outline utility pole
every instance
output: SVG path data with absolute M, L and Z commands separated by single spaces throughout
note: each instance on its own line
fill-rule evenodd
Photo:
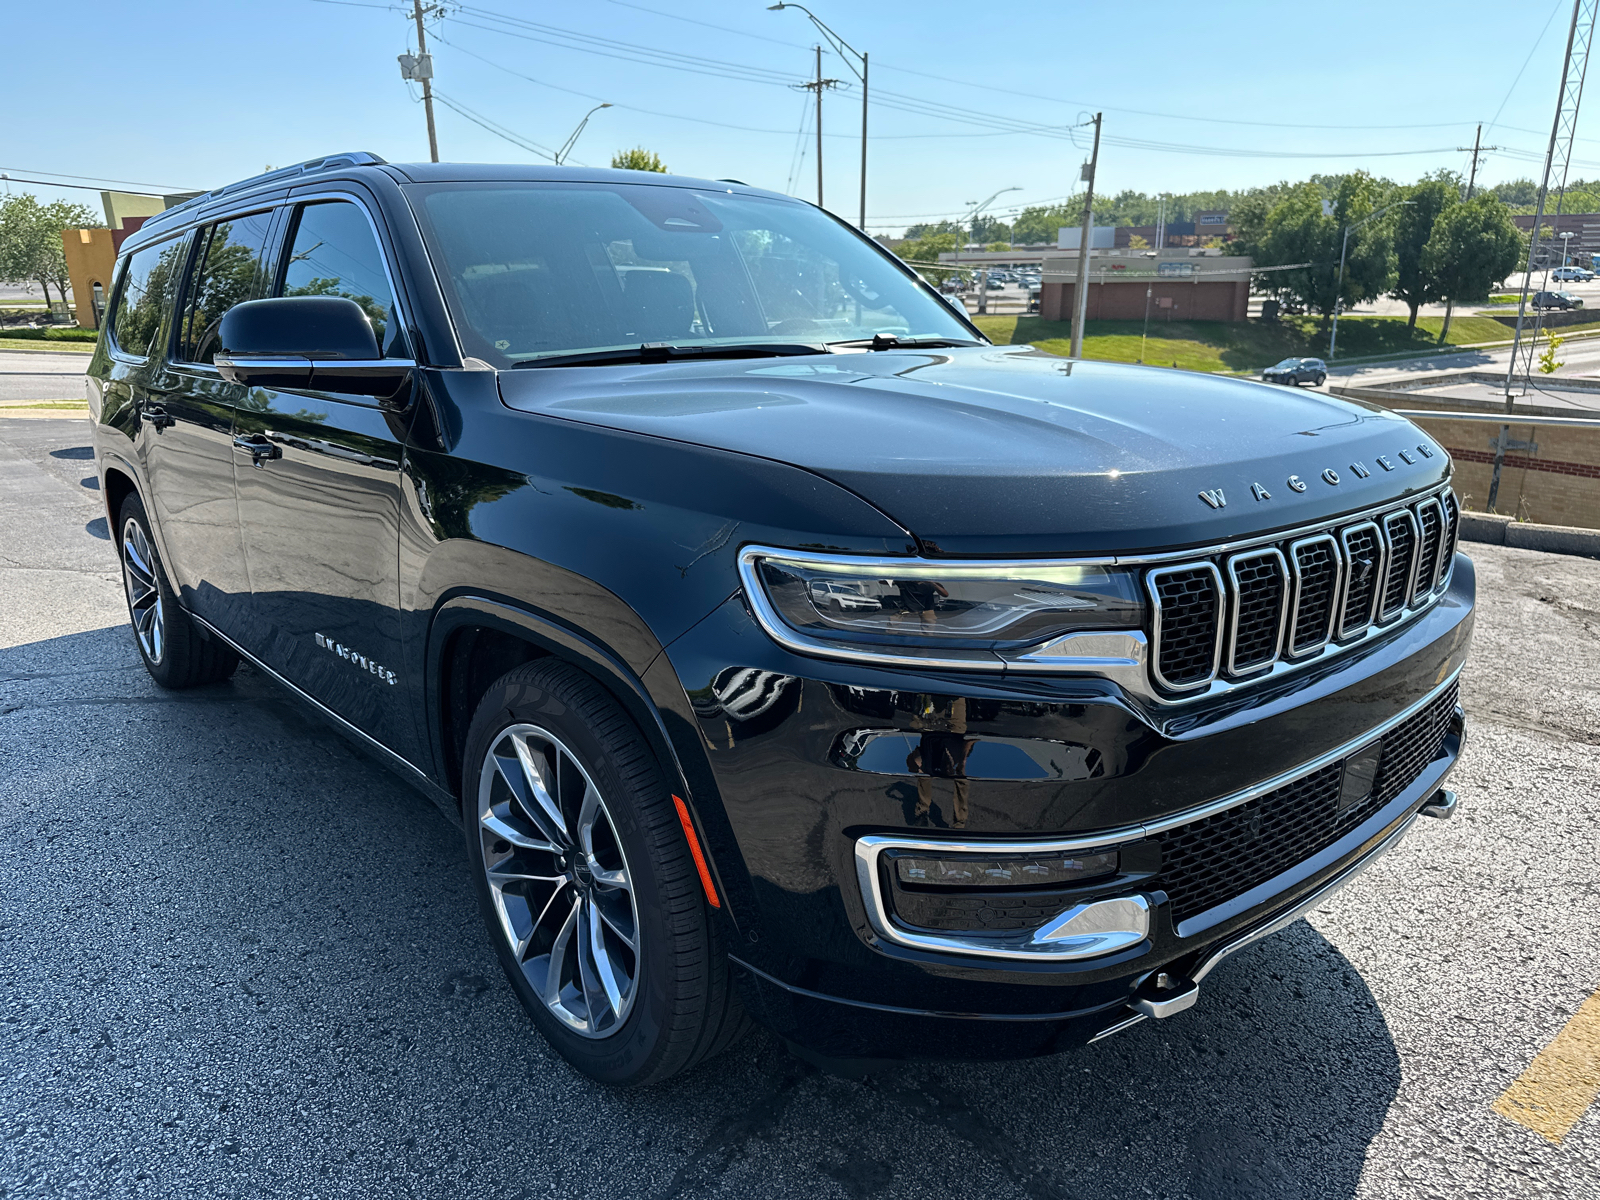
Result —
M 1087 185 L 1083 210 L 1071 332 L 1070 357 L 1081 358 L 1082 352 L 1088 281 L 1088 267 L 1092 229 L 1092 207 L 1101 131 L 1102 114 L 1098 113 L 1093 117 L 1094 131 L 1093 147 L 1090 162 L 1085 165 L 1081 178 Z
M 816 99 L 815 119 L 816 131 L 817 201 L 818 208 L 824 206 L 823 163 L 822 95 L 825 89 L 837 86 L 839 79 L 823 79 L 821 60 L 822 48 L 819 43 L 815 48 L 815 81 L 795 86 L 802 90 L 814 91 Z M 863 229 L 865 215 L 863 210 Z
M 1482 147 L 1481 142 L 1482 125 L 1480 123 L 1476 129 L 1469 174 L 1469 180 L 1463 202 L 1470 202 L 1474 195 L 1476 170 L 1483 152 L 1499 150 L 1498 146 Z M 1445 345 L 1453 313 L 1453 299 L 1447 299 L 1447 306 L 1439 338 L 1439 345 Z M 1465 151 L 1464 146 L 1457 151 Z
M 1515 395 L 1512 391 L 1522 350 L 1525 315 L 1533 273 L 1539 260 L 1540 233 L 1551 178 L 1560 154 L 1557 213 L 1562 203 L 1595 23 L 1597 0 L 1574 0 L 1560 88 L 1537 202 L 1512 349 L 1505 384 L 1505 409 L 1508 416 L 1514 411 Z M 1486 510 L 1494 513 L 1511 426 L 1507 424 L 1499 427 Z M 1526 372 L 1531 375 L 1534 351 L 1537 345 L 1541 312 L 1536 316 L 1533 334 L 1526 352 Z
M 418 57 L 420 61 L 427 64 L 426 71 L 421 76 L 423 99 L 426 116 L 431 162 L 438 163 L 439 159 L 431 87 L 431 60 L 427 54 L 423 13 L 422 0 L 413 0 L 414 15 L 418 41 Z

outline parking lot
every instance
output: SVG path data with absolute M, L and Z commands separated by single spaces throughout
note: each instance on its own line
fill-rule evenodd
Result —
M 574 1075 L 535 1035 L 501 976 L 477 914 L 457 832 L 433 807 L 246 667 L 222 686 L 165 694 L 148 680 L 132 644 L 82 418 L 0 419 L 0 837 L 0 1196 L 778 1197 L 1600 1197 L 1600 1107 L 1584 1109 L 1582 1064 L 1545 1090 L 1579 1114 L 1559 1141 L 1492 1108 L 1600 985 L 1600 561 L 1475 545 L 1481 609 L 1464 691 L 1471 726 L 1454 822 L 1422 821 L 1406 842 L 1322 910 L 1219 967 L 1193 1010 L 1058 1057 L 1011 1063 L 910 1063 L 858 1081 L 820 1074 L 759 1033 L 679 1082 L 633 1093 L 607 1092 Z

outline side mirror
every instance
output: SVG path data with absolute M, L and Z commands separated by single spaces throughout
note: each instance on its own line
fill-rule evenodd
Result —
M 343 296 L 275 297 L 237 304 L 223 316 L 218 333 L 220 347 L 213 361 L 224 378 L 232 382 L 262 387 L 328 391 L 372 397 L 387 407 L 405 407 L 415 364 L 409 360 L 383 358 L 371 322 L 359 305 Z

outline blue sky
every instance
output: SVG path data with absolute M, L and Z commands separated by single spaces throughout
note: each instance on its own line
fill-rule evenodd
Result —
M 816 0 L 809 7 L 873 60 L 868 212 L 874 232 L 957 211 L 1001 188 L 1018 187 L 995 206 L 1051 200 L 1072 192 L 1087 140 L 1064 130 L 1099 107 L 1106 113 L 1099 191 L 1240 187 L 1359 167 L 1406 181 L 1441 165 L 1465 170 L 1475 122 L 1494 123 L 1484 141 L 1501 146 L 1479 172 L 1488 182 L 1537 174 L 1550 126 L 1571 0 L 1290 3 L 973 3 Z M 414 28 L 399 4 L 273 0 L 269 3 L 87 0 L 70 6 L 13 3 L 6 18 L 8 115 L 0 141 L 0 172 L 42 179 L 44 171 L 172 188 L 204 188 L 339 149 L 369 149 L 395 162 L 427 158 L 423 112 L 400 77 L 394 56 L 414 46 Z M 735 179 L 815 198 L 814 138 L 799 136 L 808 97 L 790 86 L 811 76 L 815 35 L 800 11 L 767 12 L 765 0 L 590 0 L 573 5 L 484 0 L 431 23 L 437 90 L 460 108 L 545 148 L 560 145 L 592 104 L 604 99 L 571 159 L 604 166 L 615 149 L 641 144 L 657 151 L 676 173 Z M 857 213 L 860 92 L 845 89 L 824 100 L 826 206 L 849 217 Z M 439 103 L 440 155 L 447 160 L 533 162 L 541 159 Z M 1600 126 L 1581 119 L 1573 176 L 1600 177 Z M 50 197 L 71 196 L 98 207 L 98 196 L 12 183 Z M 825 56 L 824 75 L 852 79 L 843 61 Z M 995 124 L 1050 126 L 1048 133 L 996 131 Z

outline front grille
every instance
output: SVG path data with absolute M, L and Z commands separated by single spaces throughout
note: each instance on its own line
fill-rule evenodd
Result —
M 1424 708 L 1385 734 L 1372 794 L 1339 812 L 1338 808 L 1343 780 L 1343 761 L 1333 763 L 1235 808 L 1156 835 L 1163 851 L 1158 883 L 1170 900 L 1175 924 L 1242 895 L 1329 846 L 1398 797 L 1438 754 L 1457 702 L 1458 686 L 1454 682 Z
M 1208 681 L 1215 675 L 1222 616 L 1222 596 L 1219 572 L 1209 563 L 1180 568 L 1169 568 L 1151 572 L 1148 580 L 1158 607 L 1158 651 L 1155 661 L 1159 681 L 1170 688 L 1184 688 Z
M 1399 614 L 1408 602 L 1417 547 L 1417 523 L 1415 515 L 1407 509 L 1385 515 L 1382 523 L 1388 554 L 1388 567 L 1379 617 L 1388 620 Z
M 1366 634 L 1374 621 L 1391 622 L 1434 603 L 1447 582 L 1459 524 L 1459 506 L 1448 489 L 1408 506 L 1395 506 L 1374 519 L 1336 524 L 1281 545 L 1261 545 L 1225 558 L 1221 556 L 1152 568 L 1145 581 L 1155 608 L 1151 666 L 1156 685 L 1171 691 L 1198 691 L 1209 686 L 1221 670 L 1234 677 L 1264 673 L 1283 660 L 1313 661 L 1335 640 L 1346 644 Z
M 1276 548 L 1233 556 L 1228 563 L 1228 574 L 1234 604 L 1228 665 L 1230 673 L 1241 674 L 1270 665 L 1278 656 L 1284 619 L 1287 588 L 1287 571 L 1283 555 Z

